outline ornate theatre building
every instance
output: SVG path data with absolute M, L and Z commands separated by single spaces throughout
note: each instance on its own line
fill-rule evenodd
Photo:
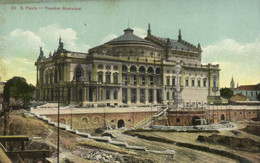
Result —
M 40 54 L 35 64 L 37 68 L 37 97 L 38 101 L 55 102 L 59 101 L 64 105 L 69 105 L 86 107 L 95 106 L 135 106 L 165 104 L 173 107 L 177 100 L 183 106 L 196 106 L 219 101 L 219 65 L 201 65 L 202 52 L 200 44 L 196 46 L 182 39 L 181 30 L 177 40 L 158 37 L 152 34 L 149 24 L 147 36 L 143 39 L 135 35 L 133 30 L 128 28 L 124 30 L 124 34 L 102 45 L 92 48 L 87 52 L 74 52 L 64 49 L 63 43 L 60 38 L 57 51 L 47 57 L 44 56 L 42 49 L 40 49 Z

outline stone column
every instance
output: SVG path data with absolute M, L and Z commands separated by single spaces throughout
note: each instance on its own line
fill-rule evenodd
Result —
M 102 91 L 103 95 L 103 96 L 102 100 L 105 101 L 106 101 L 106 89 L 103 89 L 103 93 Z
M 102 101 L 102 87 L 99 87 L 98 90 L 98 100 L 101 101 Z
M 149 103 L 148 98 L 148 89 L 146 87 L 145 92 L 145 104 L 148 104 Z
M 157 89 L 153 89 L 153 104 L 157 104 Z
M 87 90 L 86 95 L 86 101 L 89 101 L 89 87 L 88 85 L 86 92 Z
M 176 80 L 177 78 L 176 83 L 176 88 L 175 93 L 174 104 L 176 109 L 178 109 L 182 107 L 182 103 L 181 90 L 181 84 L 179 79 L 180 77 L 179 72 L 180 74 L 181 66 L 179 61 L 177 61 L 176 64 L 176 70 L 175 68 L 176 76 Z
M 153 86 L 156 87 L 156 74 L 154 74 L 153 77 Z
M 71 87 L 69 88 L 70 94 L 70 103 L 74 102 L 73 101 L 73 95 L 74 97 L 73 91 L 73 87 Z
M 114 99 L 114 92 L 115 90 L 114 89 L 110 89 L 110 101 L 113 101 Z
M 138 87 L 140 84 L 140 75 L 138 70 L 136 76 L 136 81 Z
M 68 104 L 68 95 L 67 97 L 68 93 L 68 87 L 65 87 L 64 90 L 64 102 L 67 106 Z
M 120 87 L 118 93 L 118 102 L 121 103 L 122 103 L 122 87 Z
M 128 69 L 127 76 L 127 85 L 130 85 L 130 71 Z
M 140 104 L 140 88 L 137 88 L 136 91 L 136 104 Z
M 86 99 L 87 95 L 87 87 L 83 87 L 83 102 L 85 102 L 87 98 Z
M 127 88 L 127 104 L 131 104 L 131 89 L 129 88 Z
M 146 71 L 145 76 L 145 85 L 149 85 L 148 74 Z

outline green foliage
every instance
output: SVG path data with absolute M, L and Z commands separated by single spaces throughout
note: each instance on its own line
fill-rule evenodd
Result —
M 257 98 L 258 101 L 260 101 L 260 93 L 258 93 Z
M 12 98 L 16 100 L 14 101 L 22 101 L 20 102 L 24 105 L 20 107 L 28 107 L 29 103 L 32 98 L 33 93 L 35 90 L 35 86 L 32 85 L 27 83 L 25 78 L 21 77 L 13 77 L 13 78 L 8 80 L 5 85 L 4 88 L 4 92 L 3 94 L 4 98 L 4 102 L 11 104 L 10 103 L 10 99 Z
M 222 88 L 221 87 L 220 92 L 221 97 L 228 99 L 232 97 L 233 95 L 233 90 L 232 90 L 229 88 Z

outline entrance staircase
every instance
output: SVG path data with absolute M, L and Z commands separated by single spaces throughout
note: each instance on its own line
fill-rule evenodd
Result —
M 167 114 L 167 110 L 170 108 L 166 105 L 157 105 L 154 107 L 158 107 L 157 113 L 156 113 L 149 117 L 144 120 L 136 125 L 135 128 L 147 128 L 155 121 L 162 117 L 165 117 Z

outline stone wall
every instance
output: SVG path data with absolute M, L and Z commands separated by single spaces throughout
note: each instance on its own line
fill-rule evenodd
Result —
M 221 106 L 209 107 L 211 108 L 207 111 L 206 118 L 209 123 L 214 123 L 218 122 L 222 120 L 231 121 L 235 121 L 250 120 L 255 119 L 253 120 L 259 119 L 260 107 L 258 109 L 257 106 L 249 107 L 251 106 L 246 106 L 240 105 L 242 106 Z
M 128 113 L 130 112 L 120 113 L 90 113 L 70 114 L 60 114 L 60 123 L 65 124 L 71 126 L 72 124 L 72 129 L 85 130 L 94 130 L 98 128 L 106 128 L 108 123 L 112 128 L 116 128 L 122 126 L 129 128 L 134 127 L 139 123 L 143 121 L 147 118 L 152 117 L 150 116 L 156 112 L 152 112 L 146 111 L 148 112 L 136 112 Z M 49 118 L 54 122 L 57 122 L 57 115 L 55 114 L 53 115 L 44 115 Z M 71 124 L 71 120 L 72 118 L 72 122 Z

